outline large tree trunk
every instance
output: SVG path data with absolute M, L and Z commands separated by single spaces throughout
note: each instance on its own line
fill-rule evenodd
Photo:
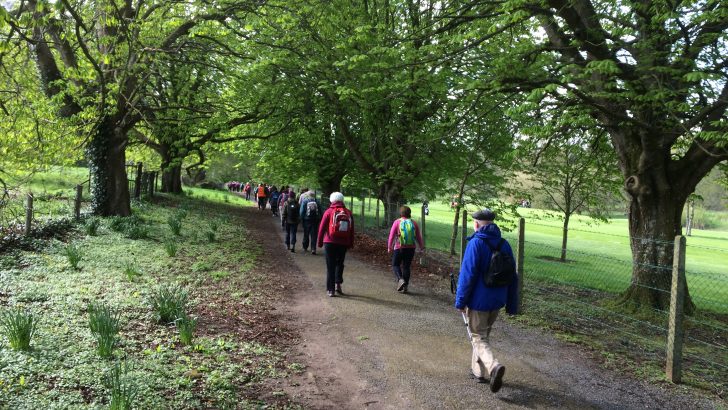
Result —
M 328 207 L 330 204 L 329 198 L 332 192 L 340 192 L 341 188 L 341 182 L 345 174 L 341 173 L 341 174 L 333 172 L 326 172 L 326 170 L 322 168 L 323 169 L 319 170 L 318 181 L 322 191 L 320 194 L 321 201 L 323 207 Z
M 162 181 L 161 192 L 171 193 L 176 194 L 181 194 L 182 192 L 181 174 L 182 170 L 181 164 L 173 165 L 167 164 L 166 167 L 163 163 L 162 168 Z
M 672 269 L 675 237 L 681 234 L 681 215 L 687 196 L 684 192 L 676 192 L 668 186 L 660 190 L 660 184 L 647 184 L 640 180 L 646 180 L 651 175 L 645 175 L 640 178 L 630 177 L 627 181 L 627 190 L 632 196 L 630 204 L 629 217 L 630 240 L 633 258 L 632 282 L 622 295 L 622 301 L 628 308 L 635 310 L 643 308 L 663 310 L 669 310 Z M 684 311 L 688 314 L 693 312 L 695 307 L 686 289 Z
M 100 216 L 131 216 L 130 198 L 125 165 L 125 158 L 126 136 L 115 127 L 113 120 L 107 119 L 101 123 L 89 143 L 87 152 L 90 163 L 91 180 L 92 206 L 93 213 Z
M 379 196 L 384 205 L 385 216 L 383 226 L 390 226 L 399 216 L 399 207 L 404 203 L 404 198 L 401 192 L 401 189 L 393 184 L 389 183 L 385 183 L 380 187 Z

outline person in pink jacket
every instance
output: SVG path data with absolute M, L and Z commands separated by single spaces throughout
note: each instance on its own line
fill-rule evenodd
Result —
M 339 192 L 335 192 L 330 195 L 331 206 L 323 213 L 318 230 L 317 244 L 319 248 L 324 247 L 327 270 L 327 276 L 326 283 L 328 296 L 333 297 L 336 293 L 343 295 L 342 289 L 344 262 L 347 250 L 352 248 L 354 243 L 354 224 L 353 215 L 350 210 L 345 207 L 344 202 L 344 196 Z
M 411 209 L 405 205 L 400 208 L 400 218 L 395 220 L 391 228 L 387 244 L 389 254 L 393 252 L 392 261 L 392 266 L 397 282 L 397 291 L 403 293 L 407 293 L 411 270 L 411 264 L 415 254 L 416 246 L 419 245 L 420 251 L 424 251 L 423 243 L 420 230 L 416 222 L 411 219 Z

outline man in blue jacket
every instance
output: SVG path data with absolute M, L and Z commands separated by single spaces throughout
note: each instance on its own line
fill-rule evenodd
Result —
M 506 312 L 510 314 L 517 313 L 518 278 L 516 276 L 509 285 L 497 287 L 485 287 L 484 276 L 489 268 L 493 249 L 497 248 L 505 255 L 510 255 L 513 261 L 512 249 L 507 241 L 501 242 L 501 231 L 493 221 L 497 215 L 489 209 L 484 209 L 473 213 L 475 233 L 471 236 L 462 261 L 456 296 L 455 307 L 467 316 L 473 350 L 471 367 L 472 375 L 483 383 L 489 375 L 490 390 L 495 393 L 501 388 L 505 369 L 494 356 L 489 345 L 489 335 L 500 310 L 506 305 Z

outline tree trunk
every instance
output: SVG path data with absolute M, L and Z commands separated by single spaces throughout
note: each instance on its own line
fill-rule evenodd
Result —
M 461 204 L 459 201 L 455 209 L 455 215 L 453 224 L 452 229 L 452 233 L 450 243 L 450 256 L 456 256 L 456 243 L 459 230 L 459 223 Z
M 647 309 L 669 310 L 674 243 L 675 237 L 681 233 L 681 215 L 687 196 L 669 189 L 661 193 L 657 186 L 629 188 L 630 179 L 628 179 L 628 190 L 632 195 L 629 214 L 629 223 L 630 239 L 633 258 L 632 282 L 622 295 L 622 301 L 630 310 Z M 684 312 L 691 315 L 695 307 L 686 289 Z
M 181 164 L 172 165 L 168 162 L 166 165 L 163 161 L 162 166 L 162 181 L 161 192 L 177 194 L 181 194 L 182 192 L 181 174 L 182 170 Z
M 404 199 L 400 188 L 386 182 L 380 189 L 379 198 L 383 201 L 385 214 L 384 226 L 388 226 L 394 222 L 399 216 L 399 209 L 402 204 Z
M 329 196 L 334 192 L 340 192 L 341 188 L 341 182 L 345 174 L 328 173 L 320 172 L 318 177 L 318 181 L 322 191 L 321 196 L 322 206 L 327 207 L 330 205 Z
M 568 228 L 570 217 L 570 215 L 566 215 L 564 219 L 563 227 L 562 232 L 562 243 L 560 261 L 562 262 L 566 262 L 567 245 L 568 235 Z
M 93 214 L 101 216 L 131 216 L 130 198 L 125 165 L 125 155 L 126 137 L 116 129 L 112 120 L 108 119 L 103 121 L 89 143 L 87 151 L 93 182 L 91 188 Z

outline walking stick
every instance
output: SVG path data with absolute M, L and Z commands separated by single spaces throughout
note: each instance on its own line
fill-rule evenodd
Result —
M 461 312 L 466 329 L 468 334 L 469 340 L 472 340 L 472 333 L 470 329 L 469 328 L 469 323 L 466 315 L 465 312 Z

